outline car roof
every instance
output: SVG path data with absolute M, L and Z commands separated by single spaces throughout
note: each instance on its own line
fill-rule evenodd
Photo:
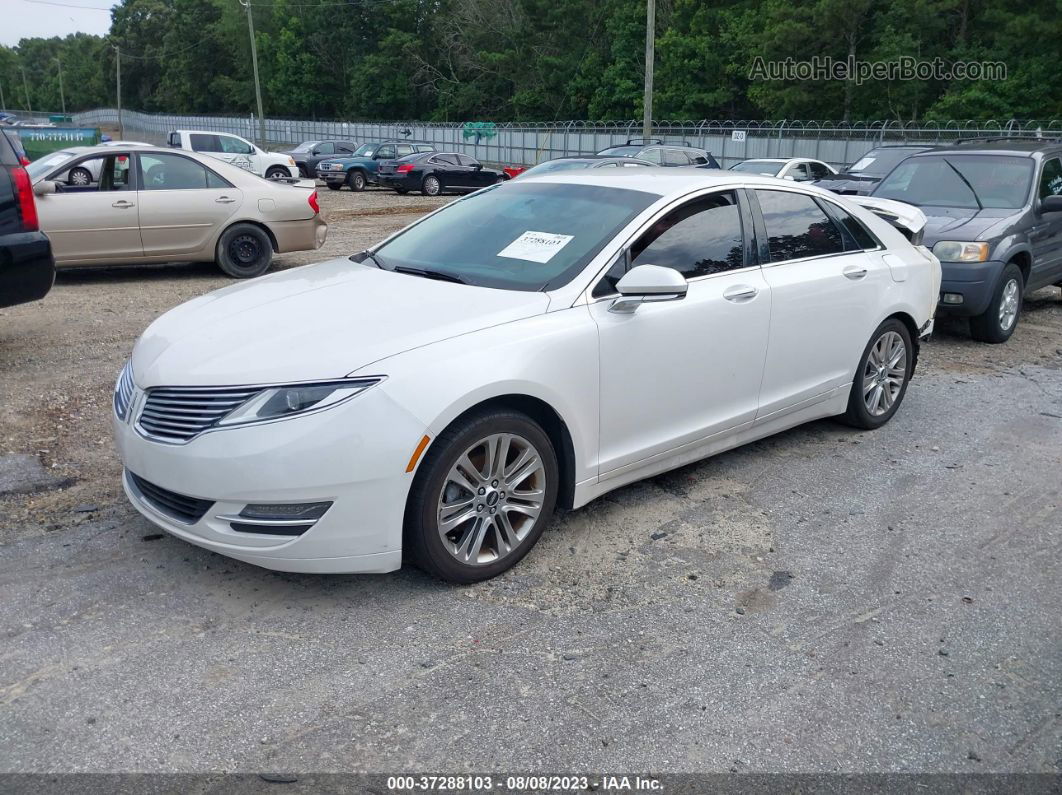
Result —
M 541 175 L 531 175 L 524 184 L 534 183 L 549 183 L 594 185 L 641 191 L 663 197 L 679 197 L 699 189 L 719 187 L 724 188 L 748 185 L 794 189 L 796 183 L 771 177 L 725 170 L 688 167 L 667 167 L 669 168 L 572 170 L 547 172 Z M 835 197 L 831 192 L 801 184 L 799 190 Z
M 962 154 L 987 154 L 1021 156 L 1030 156 L 1039 152 L 1055 151 L 1062 148 L 1062 141 L 1056 140 L 1035 139 L 1021 140 L 980 140 L 960 141 L 951 145 L 939 147 L 929 152 L 920 153 L 914 156 L 923 156 L 929 154 L 951 153 Z

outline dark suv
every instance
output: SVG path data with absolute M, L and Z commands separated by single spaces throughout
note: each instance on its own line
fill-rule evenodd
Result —
M 388 140 L 390 141 L 363 143 L 353 154 L 339 155 L 318 162 L 316 176 L 325 181 L 330 189 L 337 190 L 346 185 L 353 191 L 361 191 L 369 184 L 376 184 L 379 166 L 383 162 L 390 163 L 396 159 L 419 153 L 435 151 L 435 146 L 426 143 Z
M 716 168 L 720 168 L 719 163 L 709 151 L 692 147 L 687 141 L 680 144 L 667 144 L 661 139 L 630 139 L 624 144 L 609 147 L 596 153 L 601 156 L 640 158 L 658 166 Z
M 896 144 L 879 146 L 867 152 L 854 163 L 846 168 L 839 174 L 826 177 L 815 182 L 816 186 L 842 195 L 869 195 L 880 181 L 885 176 L 897 165 L 911 155 L 927 151 L 936 147 L 925 145 Z
M 49 292 L 54 280 L 55 270 L 50 241 L 39 229 L 35 200 L 30 177 L 23 166 L 20 157 L 6 135 L 0 134 L 0 308 L 43 298 Z
M 1000 343 L 1009 339 L 1017 324 L 1024 293 L 1051 285 L 1062 285 L 1062 140 L 978 139 L 913 155 L 898 165 L 880 182 L 871 196 L 905 202 L 919 207 L 928 218 L 923 241 L 941 261 L 943 278 L 938 312 L 969 316 L 972 337 L 983 342 Z

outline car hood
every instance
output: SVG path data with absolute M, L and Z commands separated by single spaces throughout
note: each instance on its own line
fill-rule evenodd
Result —
M 925 213 L 927 220 L 923 240 L 924 245 L 931 248 L 935 243 L 941 240 L 972 241 L 983 239 L 987 230 L 1004 220 L 1015 215 L 1016 211 L 1011 209 L 996 209 L 990 208 L 979 211 L 974 209 L 923 206 L 919 208 Z
M 331 157 L 321 161 L 320 165 L 323 165 L 331 163 L 338 163 L 344 165 L 348 165 L 356 163 L 366 163 L 373 162 L 371 158 L 359 157 Z
M 132 352 L 135 382 L 142 388 L 157 386 L 210 386 L 276 383 L 339 378 L 389 356 L 449 338 L 544 313 L 550 304 L 547 294 L 476 287 L 390 272 L 342 258 L 311 266 L 297 268 L 222 289 L 187 302 L 159 317 L 144 333 Z

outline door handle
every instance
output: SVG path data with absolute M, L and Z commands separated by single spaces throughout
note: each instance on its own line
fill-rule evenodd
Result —
M 756 297 L 758 290 L 756 287 L 740 285 L 729 288 L 723 293 L 723 297 L 727 300 L 737 303 L 741 303 L 749 301 Z
M 226 196 L 222 196 L 214 200 L 218 203 L 231 203 L 235 202 L 235 199 Z
M 845 277 L 851 280 L 860 280 L 867 276 L 868 271 L 865 267 L 853 266 L 849 266 L 844 268 L 842 272 Z
M 123 209 L 127 209 L 135 206 L 134 203 L 124 200 L 120 200 L 112 203 L 112 207 Z

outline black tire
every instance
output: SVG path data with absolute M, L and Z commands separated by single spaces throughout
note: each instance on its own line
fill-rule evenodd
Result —
M 92 182 L 92 177 L 91 173 L 88 169 L 79 166 L 70 170 L 67 181 L 69 185 L 76 186 L 89 186 Z
M 453 424 L 435 439 L 416 473 L 406 506 L 404 526 L 404 552 L 412 562 L 430 574 L 450 582 L 467 584 L 495 577 L 518 563 L 533 547 L 550 521 L 556 502 L 559 483 L 559 468 L 552 442 L 540 426 L 525 415 L 514 411 L 496 410 L 472 415 Z M 448 476 L 458 460 L 468 452 L 475 466 L 487 472 L 487 461 L 475 453 L 478 443 L 495 434 L 511 434 L 514 439 L 505 462 L 514 467 L 521 453 L 520 442 L 531 445 L 537 452 L 541 467 L 525 480 L 510 481 L 515 487 L 530 483 L 532 488 L 541 488 L 543 495 L 539 515 L 516 530 L 511 518 L 515 513 L 518 522 L 524 515 L 516 511 L 507 512 L 505 493 L 490 484 L 497 483 L 505 489 L 505 479 L 485 480 L 478 493 L 465 489 L 467 498 Z M 456 500 L 468 502 L 470 518 L 454 527 L 452 540 L 440 533 L 439 516 L 444 489 L 457 489 Z M 485 559 L 477 564 L 458 560 L 458 550 L 461 539 L 473 536 L 484 520 L 481 554 Z M 495 517 L 505 520 L 514 540 L 523 532 L 519 540 L 505 548 L 502 533 L 495 524 Z M 487 509 L 491 513 L 471 513 L 473 504 L 479 510 Z M 507 498 L 512 501 L 515 490 Z
M 270 266 L 273 252 L 270 237 L 263 229 L 252 224 L 238 223 L 228 228 L 221 236 L 217 245 L 216 262 L 219 268 L 227 275 L 233 278 L 241 279 L 257 277 L 267 271 Z
M 1015 263 L 1008 263 L 1001 274 L 986 311 L 980 315 L 970 318 L 971 336 L 977 341 L 994 344 L 1004 343 L 1011 337 L 1019 322 L 1022 305 L 1022 298 L 1024 290 L 1024 280 L 1020 269 Z M 1003 305 L 1009 295 L 1010 289 L 1016 289 L 1016 305 L 1013 316 L 1002 313 Z M 1005 318 L 1011 318 L 1007 327 Z
M 343 183 L 333 182 L 327 182 L 327 187 L 331 190 L 339 190 L 343 187 Z
M 352 169 L 348 174 L 346 183 L 351 190 L 357 192 L 363 191 L 366 186 L 366 178 L 364 172 L 357 169 Z
M 427 175 L 422 182 L 421 193 L 426 196 L 437 196 L 441 194 L 442 188 L 440 180 L 433 175 Z
M 913 370 L 915 351 L 909 330 L 903 322 L 895 318 L 890 318 L 882 323 L 873 333 L 861 357 L 854 376 L 846 412 L 840 418 L 845 424 L 862 429 L 876 429 L 888 422 L 897 411 L 904 398 Z M 904 354 L 902 368 L 897 364 L 894 370 L 903 370 L 903 382 L 884 411 L 878 411 L 883 407 L 873 397 L 883 395 L 889 388 L 893 374 L 887 371 L 882 373 L 871 360 L 872 351 L 877 356 L 884 349 L 876 348 L 884 340 L 891 340 L 894 333 L 902 342 Z M 872 387 L 880 388 L 881 392 L 873 391 L 868 396 L 866 385 L 871 377 L 876 381 Z M 868 400 L 877 405 L 873 412 L 868 406 Z
M 268 168 L 265 174 L 265 179 L 274 180 L 285 178 L 290 178 L 290 173 L 288 169 L 277 166 Z

